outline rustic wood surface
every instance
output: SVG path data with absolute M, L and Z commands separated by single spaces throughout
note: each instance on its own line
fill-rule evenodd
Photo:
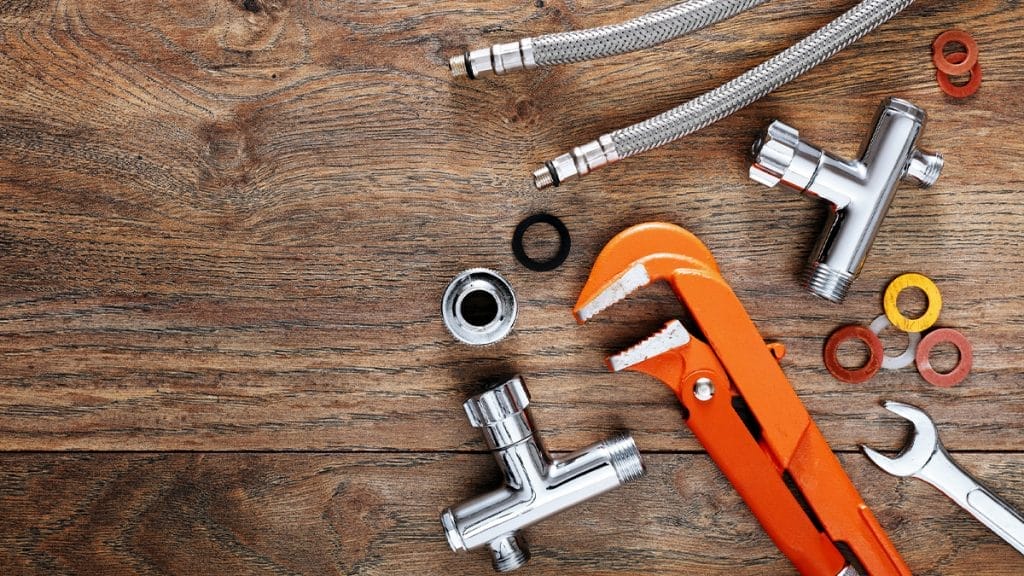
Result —
M 649 478 L 528 531 L 534 559 L 523 574 L 788 574 L 792 571 L 688 432 L 671 392 L 641 374 L 606 374 L 601 358 L 645 335 L 679 311 L 665 287 L 647 289 L 583 328 L 571 321 L 570 308 L 597 252 L 612 235 L 630 224 L 659 218 L 685 226 L 704 239 L 765 337 L 787 344 L 786 374 L 917 575 L 1022 574 L 1024 559 L 923 482 L 891 479 L 854 452 L 860 442 L 897 449 L 907 429 L 877 406 L 886 397 L 917 403 L 930 411 L 955 457 L 1024 509 L 1024 166 L 1022 6 L 1016 1 L 918 2 L 905 13 L 793 84 L 694 136 L 611 167 L 554 191 L 534 192 L 526 177 L 540 162 L 604 132 L 650 116 L 733 77 L 812 31 L 855 3 L 778 0 L 693 36 L 635 55 L 472 82 L 451 80 L 444 60 L 468 46 L 614 22 L 668 2 L 589 1 L 429 2 L 11 0 L 0 4 L 0 543 L 2 574 L 480 574 L 489 571 L 486 553 L 456 556 L 446 548 L 436 516 L 443 508 L 493 485 L 497 471 L 459 406 L 466 396 L 505 375 L 522 372 L 533 394 L 535 415 L 549 448 L 565 452 L 628 428 L 648 458 Z M 921 144 L 946 155 L 944 175 L 931 190 L 903 186 L 846 304 L 834 306 L 804 294 L 795 281 L 822 219 L 821 207 L 790 192 L 764 188 L 746 179 L 746 151 L 756 131 L 777 116 L 836 154 L 854 156 L 879 100 L 889 94 L 911 99 L 931 114 Z M 935 278 L 945 298 L 940 324 L 962 329 L 974 344 L 974 371 L 957 389 L 934 389 L 908 368 L 854 387 L 831 379 L 820 364 L 823 338 L 839 324 L 869 321 L 881 311 L 881 291 L 891 278 L 909 270 Z M 439 296 L 452 275 L 476 265 L 505 273 L 520 295 L 521 315 L 510 338 L 490 348 L 456 345 L 439 320 Z M 953 26 L 971 31 L 980 44 L 985 83 L 976 97 L 955 102 L 938 91 L 929 57 L 932 38 Z M 559 215 L 574 235 L 570 259 L 553 273 L 533 273 L 516 264 L 508 244 L 516 222 L 539 210 Z M 544 238 L 529 238 L 530 251 L 551 250 Z M 904 342 L 886 332 L 892 350 Z

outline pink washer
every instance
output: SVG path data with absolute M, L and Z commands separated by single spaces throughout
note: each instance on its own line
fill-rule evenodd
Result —
M 971 370 L 973 361 L 972 346 L 965 336 L 958 331 L 950 328 L 939 328 L 927 334 L 921 341 L 916 354 L 917 367 L 920 374 L 927 382 L 940 387 L 953 387 L 963 381 Z M 937 345 L 946 341 L 957 347 L 960 355 L 960 361 L 952 371 L 944 374 L 938 372 L 931 367 L 929 356 L 932 349 Z

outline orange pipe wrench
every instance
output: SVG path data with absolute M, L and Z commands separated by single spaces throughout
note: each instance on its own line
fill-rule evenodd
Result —
M 777 546 L 804 576 L 854 576 L 862 569 L 872 576 L 910 576 L 910 571 L 858 493 L 777 363 L 785 351 L 781 346 L 766 344 L 735 294 L 721 276 L 711 253 L 693 234 L 667 223 L 646 223 L 629 228 L 612 239 L 600 253 L 573 312 L 581 324 L 639 288 L 659 279 L 668 281 L 705 338 L 706 343 L 691 334 L 678 319 L 668 323 L 665 328 L 631 348 L 607 359 L 612 370 L 636 370 L 658 378 L 672 389 L 687 411 L 686 423 L 742 497 Z

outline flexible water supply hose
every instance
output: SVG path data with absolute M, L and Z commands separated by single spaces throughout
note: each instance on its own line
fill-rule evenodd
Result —
M 616 24 L 589 29 L 550 34 L 472 51 L 451 58 L 449 64 L 454 75 L 475 78 L 489 72 L 500 74 L 514 70 L 585 61 L 645 49 L 709 26 L 763 3 L 768 0 L 692 0 Z
M 644 121 L 604 135 L 550 161 L 533 173 L 535 187 L 540 189 L 559 184 L 570 178 L 580 176 L 609 163 L 658 147 L 694 132 L 736 112 L 811 69 L 892 18 L 909 6 L 914 0 L 864 0 L 857 5 L 798 43 L 727 83 L 664 113 Z

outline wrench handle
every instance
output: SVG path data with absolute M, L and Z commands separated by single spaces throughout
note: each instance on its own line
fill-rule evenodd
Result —
M 933 485 L 1022 554 L 1024 554 L 1024 518 L 1009 505 L 976 480 L 959 466 L 949 455 L 940 443 L 938 448 L 930 460 L 915 476 Z
M 967 494 L 968 511 L 989 528 L 1022 554 L 1024 554 L 1024 519 L 1006 503 L 982 486 Z

